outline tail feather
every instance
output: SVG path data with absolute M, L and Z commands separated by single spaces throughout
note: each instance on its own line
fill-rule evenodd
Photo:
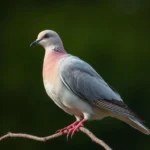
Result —
M 131 126 L 132 127 L 145 134 L 150 135 L 150 129 L 149 129 L 144 125 L 142 124 L 144 123 L 140 122 L 137 118 L 136 120 L 134 116 L 134 120 L 133 118 L 129 118 L 122 116 L 117 116 L 115 117 L 125 122 Z
M 113 101 L 113 108 L 116 108 L 112 110 L 114 111 L 112 112 L 111 110 L 111 114 L 110 116 L 117 118 L 120 120 L 124 121 L 125 122 L 131 126 L 132 127 L 136 129 L 145 134 L 150 135 L 150 129 L 147 128 L 143 123 L 144 123 L 143 119 L 142 119 L 136 114 L 128 108 L 129 107 L 122 102 L 121 104 L 119 101 L 119 103 L 115 101 L 115 104 Z
M 127 123 L 134 128 L 140 131 L 145 134 L 150 135 L 150 129 L 149 129 L 144 125 L 140 122 L 131 118 L 128 118 L 126 122 Z

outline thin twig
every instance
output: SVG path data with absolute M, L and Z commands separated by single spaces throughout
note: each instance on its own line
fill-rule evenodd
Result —
M 31 139 L 36 141 L 45 142 L 52 139 L 59 137 L 68 132 L 66 131 L 63 133 L 56 133 L 52 135 L 44 137 L 40 137 L 32 135 L 20 133 L 10 133 L 10 132 L 5 135 L 1 137 L 0 136 L 0 141 L 1 141 L 8 138 L 20 138 Z M 79 130 L 84 133 L 90 137 L 92 141 L 100 145 L 106 150 L 112 150 L 106 143 L 98 138 L 90 131 L 86 128 L 84 127 L 80 127 L 80 129 Z

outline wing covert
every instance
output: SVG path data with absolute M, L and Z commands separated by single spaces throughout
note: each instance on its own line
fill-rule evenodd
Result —
M 99 99 L 104 100 L 106 100 L 105 99 L 109 101 L 113 100 L 122 101 L 122 100 L 119 94 L 107 84 L 99 74 L 88 64 L 77 57 L 71 56 L 67 58 L 60 64 L 59 73 L 61 78 L 64 84 L 72 91 L 81 98 L 90 101 L 95 101 Z

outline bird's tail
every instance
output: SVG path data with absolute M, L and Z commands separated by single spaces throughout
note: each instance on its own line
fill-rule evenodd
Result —
M 129 118 L 128 118 L 126 123 L 127 123 L 134 128 L 140 131 L 145 134 L 150 135 L 150 131 L 147 127 L 137 120 Z
M 119 119 L 125 122 L 131 126 L 132 127 L 136 129 L 145 134 L 150 135 L 150 129 L 149 129 L 144 125 L 143 124 L 143 123 L 138 120 L 130 118 L 124 117 L 119 117 Z
M 109 102 L 105 100 L 106 101 L 102 101 L 100 100 L 98 101 L 101 106 L 108 110 L 110 116 L 117 118 L 125 122 L 131 126 L 132 127 L 140 131 L 145 134 L 150 135 L 150 129 L 149 129 L 144 125 L 143 124 L 143 120 L 139 117 L 134 112 L 129 109 L 127 105 L 126 105 L 121 101 L 112 100 L 111 103 L 109 100 Z

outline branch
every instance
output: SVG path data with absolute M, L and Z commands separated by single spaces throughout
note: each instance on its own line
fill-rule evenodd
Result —
M 1 141 L 8 138 L 22 138 L 29 139 L 41 142 L 45 142 L 52 139 L 59 137 L 67 133 L 67 131 L 63 132 L 65 133 L 58 132 L 60 133 L 56 133 L 52 135 L 44 137 L 40 137 L 32 135 L 20 133 L 10 133 L 10 132 L 7 134 L 1 137 L 0 136 L 0 141 Z M 98 138 L 90 131 L 88 129 L 84 127 L 80 127 L 80 129 L 79 130 L 89 136 L 93 142 L 97 143 L 97 144 L 102 146 L 105 150 L 112 150 L 106 143 Z

